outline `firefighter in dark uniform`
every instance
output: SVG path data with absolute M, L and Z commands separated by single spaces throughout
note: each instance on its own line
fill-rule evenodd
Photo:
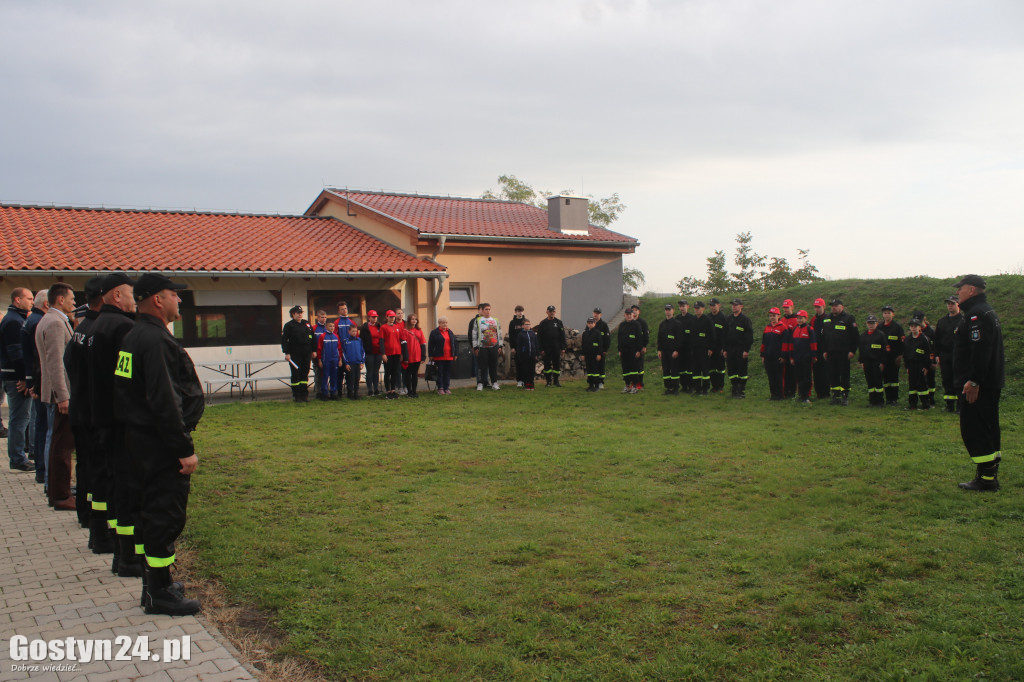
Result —
M 124 337 L 115 371 L 115 397 L 118 410 L 125 423 L 125 444 L 141 494 L 140 526 L 145 562 L 142 599 L 147 613 L 182 615 L 194 614 L 200 607 L 199 601 L 185 598 L 183 587 L 172 582 L 170 569 L 175 560 L 175 543 L 185 525 L 191 475 L 198 466 L 192 435 L 204 412 L 204 395 L 193 364 L 186 351 L 170 332 L 167 325 L 180 318 L 178 291 L 187 287 L 158 274 L 143 274 L 134 286 L 138 312 L 136 324 Z
M 87 347 L 91 327 L 98 316 L 102 301 L 101 288 L 103 277 L 93 277 L 84 286 L 88 309 L 84 311 L 83 318 L 76 326 L 70 342 L 65 349 L 64 364 L 69 381 L 70 399 L 68 408 L 71 427 L 75 442 L 76 464 L 76 505 L 79 522 L 82 527 L 90 529 L 89 549 L 95 549 L 92 527 L 92 494 L 95 463 L 98 452 L 91 424 L 91 402 L 89 396 L 89 375 Z M 109 553 L 113 549 L 104 524 L 107 519 L 103 518 L 100 526 L 104 536 L 100 553 Z
M 946 412 L 957 413 L 959 410 L 957 393 L 954 387 L 953 352 L 955 341 L 955 332 L 963 318 L 956 295 L 945 299 L 948 314 L 939 320 L 935 328 L 935 350 L 942 377 L 943 395 Z
M 596 319 L 590 316 L 586 322 L 586 327 L 581 336 L 581 349 L 584 356 L 586 374 L 588 386 L 587 392 L 599 392 L 600 375 L 598 371 L 598 362 L 603 356 L 603 340 L 600 332 L 596 327 Z
M 104 467 L 104 480 L 98 481 L 97 490 L 101 505 L 106 504 L 107 523 L 116 535 L 111 571 L 122 577 L 139 577 L 143 574 L 142 560 L 143 548 L 140 539 L 136 537 L 141 505 L 141 492 L 134 477 L 128 474 L 132 466 L 124 444 L 125 425 L 122 416 L 115 406 L 115 373 L 125 337 L 134 326 L 136 303 L 134 297 L 134 281 L 122 273 L 114 273 L 104 278 L 102 286 L 103 302 L 99 315 L 92 329 L 88 352 L 91 383 L 92 425 L 103 455 Z
M 638 305 L 632 305 L 633 315 L 633 320 L 639 324 L 641 329 L 641 340 L 643 351 L 638 359 L 638 370 L 636 388 L 640 391 L 644 390 L 646 352 L 649 345 L 650 337 L 649 327 L 646 321 L 640 316 L 641 311 Z
M 702 301 L 696 301 L 695 306 L 696 314 L 693 320 L 689 337 L 691 353 L 691 367 L 693 374 L 693 396 L 707 396 L 710 389 L 710 361 L 712 337 L 714 332 L 714 327 L 710 317 L 705 314 L 706 306 Z
M 564 354 L 567 346 L 564 325 L 560 319 L 554 316 L 556 309 L 554 305 L 548 305 L 546 311 L 546 317 L 539 324 L 534 327 L 540 347 L 543 364 L 543 371 L 546 385 L 560 387 L 560 374 L 561 358 Z
M 721 310 L 721 302 L 716 298 L 712 298 L 709 303 L 709 315 L 714 327 L 711 346 L 712 353 L 710 360 L 711 393 L 723 393 L 725 378 L 725 359 L 723 354 L 726 317 Z
M 657 354 L 661 363 L 665 395 L 673 395 L 679 392 L 679 362 L 680 328 L 679 322 L 673 315 L 674 309 L 671 304 L 666 304 L 664 308 L 665 312 L 665 318 L 659 326 L 657 341 Z
M 680 389 L 683 394 L 691 393 L 693 389 L 693 372 L 691 366 L 691 359 L 690 336 L 695 316 L 688 312 L 690 306 L 686 300 L 678 300 L 678 313 L 676 317 L 679 321 L 682 338 L 680 350 L 680 365 L 679 369 L 680 381 Z
M 732 388 L 732 398 L 744 398 L 746 383 L 748 379 L 749 351 L 753 343 L 753 331 L 751 319 L 743 313 L 743 302 L 739 299 L 731 300 L 732 314 L 726 320 L 723 354 L 726 360 L 728 373 Z
M 784 400 L 783 386 L 782 382 L 783 378 L 782 373 L 785 360 L 784 353 L 784 344 L 788 330 L 787 326 L 780 321 L 781 313 L 778 307 L 772 307 L 769 311 L 769 319 L 768 323 L 763 331 L 760 349 L 760 355 L 768 380 L 770 396 L 768 400 L 775 401 Z
M 618 328 L 617 333 L 618 349 L 625 387 L 622 392 L 634 394 L 638 392 L 637 386 L 639 374 L 640 359 L 646 349 L 642 346 L 642 329 L 638 321 L 634 319 L 634 311 L 631 307 L 624 310 L 625 318 Z
M 886 338 L 886 348 L 883 364 L 883 377 L 884 401 L 886 405 L 897 406 L 899 401 L 900 367 L 903 361 L 905 336 L 903 328 L 895 319 L 894 306 L 886 304 L 881 309 L 883 320 L 879 329 Z
M 291 371 L 290 384 L 294 401 L 303 403 L 308 402 L 308 380 L 311 362 L 316 357 L 313 332 L 308 322 L 303 319 L 303 307 L 295 305 L 289 312 L 292 318 L 283 326 L 281 347 Z
M 884 332 L 879 329 L 877 317 L 869 314 L 866 319 L 867 330 L 860 335 L 858 363 L 863 370 L 869 399 L 868 407 L 884 407 L 886 403 L 883 374 L 883 368 L 888 362 L 887 348 L 888 340 Z
M 826 310 L 826 301 L 822 298 L 816 298 L 813 304 L 815 314 L 811 322 L 812 327 L 818 340 L 817 361 L 813 367 L 814 384 L 816 397 L 820 400 L 830 397 L 830 383 L 828 365 L 824 357 L 824 349 L 823 336 L 825 322 L 830 319 Z
M 963 318 L 955 334 L 953 367 L 955 388 L 963 398 L 960 405 L 960 426 L 962 438 L 969 454 L 976 465 L 976 474 L 973 480 L 958 485 L 961 489 L 979 491 L 994 491 L 1000 488 L 997 476 L 1001 457 L 1001 434 L 999 420 L 999 397 L 1005 381 L 1005 363 L 1003 342 L 999 318 L 987 301 L 985 280 L 977 275 L 966 275 L 956 285 L 958 299 Z
M 606 362 L 607 354 L 610 348 L 611 334 L 609 326 L 602 318 L 602 309 L 596 306 L 593 311 L 593 316 L 595 320 L 595 327 L 601 335 L 602 341 L 602 348 L 599 360 L 597 364 L 597 369 L 599 376 L 599 381 L 598 388 L 603 389 L 606 376 Z
M 930 409 L 931 405 L 928 399 L 927 375 L 933 371 L 934 354 L 932 343 L 929 337 L 923 334 L 922 321 L 914 317 L 908 324 L 911 334 L 905 338 L 904 349 L 904 355 L 908 378 L 908 408 L 916 411 L 920 400 L 920 408 L 925 410 Z
M 850 363 L 859 345 L 859 335 L 856 322 L 852 315 L 845 310 L 842 300 L 838 299 L 831 300 L 831 314 L 824 324 L 824 334 L 825 358 L 829 364 L 832 395 L 830 404 L 845 406 L 849 404 L 850 373 Z
M 928 388 L 926 398 L 931 407 L 935 407 L 936 381 L 936 375 L 938 368 L 938 360 L 934 358 L 934 365 L 927 374 L 927 382 Z M 931 326 L 926 313 L 921 310 L 914 310 L 913 317 L 921 320 L 922 324 L 922 334 L 926 336 L 931 342 L 934 349 L 935 337 L 935 329 Z

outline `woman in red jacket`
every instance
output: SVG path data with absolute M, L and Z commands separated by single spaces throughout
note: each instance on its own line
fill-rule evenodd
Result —
M 380 326 L 381 350 L 384 360 L 384 386 L 387 399 L 397 399 L 403 355 L 403 344 L 400 330 L 395 323 L 395 311 L 387 310 L 386 315 L 386 323 Z
M 425 357 L 426 349 L 426 339 L 419 325 L 418 316 L 414 313 L 409 316 L 401 333 L 401 337 L 405 344 L 405 357 L 402 364 L 404 386 L 408 392 L 408 398 L 418 398 L 417 388 L 418 382 L 418 372 L 421 364 Z

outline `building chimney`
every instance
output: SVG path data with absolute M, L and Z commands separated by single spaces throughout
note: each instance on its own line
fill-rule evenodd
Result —
M 589 222 L 588 199 L 584 197 L 565 195 L 556 195 L 548 198 L 548 212 L 549 216 L 548 225 L 549 230 L 568 235 L 589 235 Z

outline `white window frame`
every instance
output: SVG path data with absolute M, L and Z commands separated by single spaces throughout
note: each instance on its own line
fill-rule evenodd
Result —
M 476 308 L 478 299 L 477 295 L 478 285 L 475 283 L 466 283 L 459 282 L 449 284 L 449 307 L 455 309 L 472 308 Z M 469 301 L 457 301 L 453 300 L 453 294 L 456 290 L 465 291 L 468 295 Z

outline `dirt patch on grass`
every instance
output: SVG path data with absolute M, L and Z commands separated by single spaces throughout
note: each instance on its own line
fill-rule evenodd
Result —
M 215 581 L 203 578 L 195 571 L 195 552 L 190 548 L 178 546 L 175 564 L 175 579 L 185 583 L 189 598 L 199 599 L 202 604 L 201 615 L 227 638 L 237 650 L 242 661 L 264 682 L 313 682 L 326 679 L 324 672 L 319 666 L 306 660 L 274 653 L 287 642 L 287 634 L 274 626 L 269 616 L 254 607 L 231 600 L 223 587 Z

